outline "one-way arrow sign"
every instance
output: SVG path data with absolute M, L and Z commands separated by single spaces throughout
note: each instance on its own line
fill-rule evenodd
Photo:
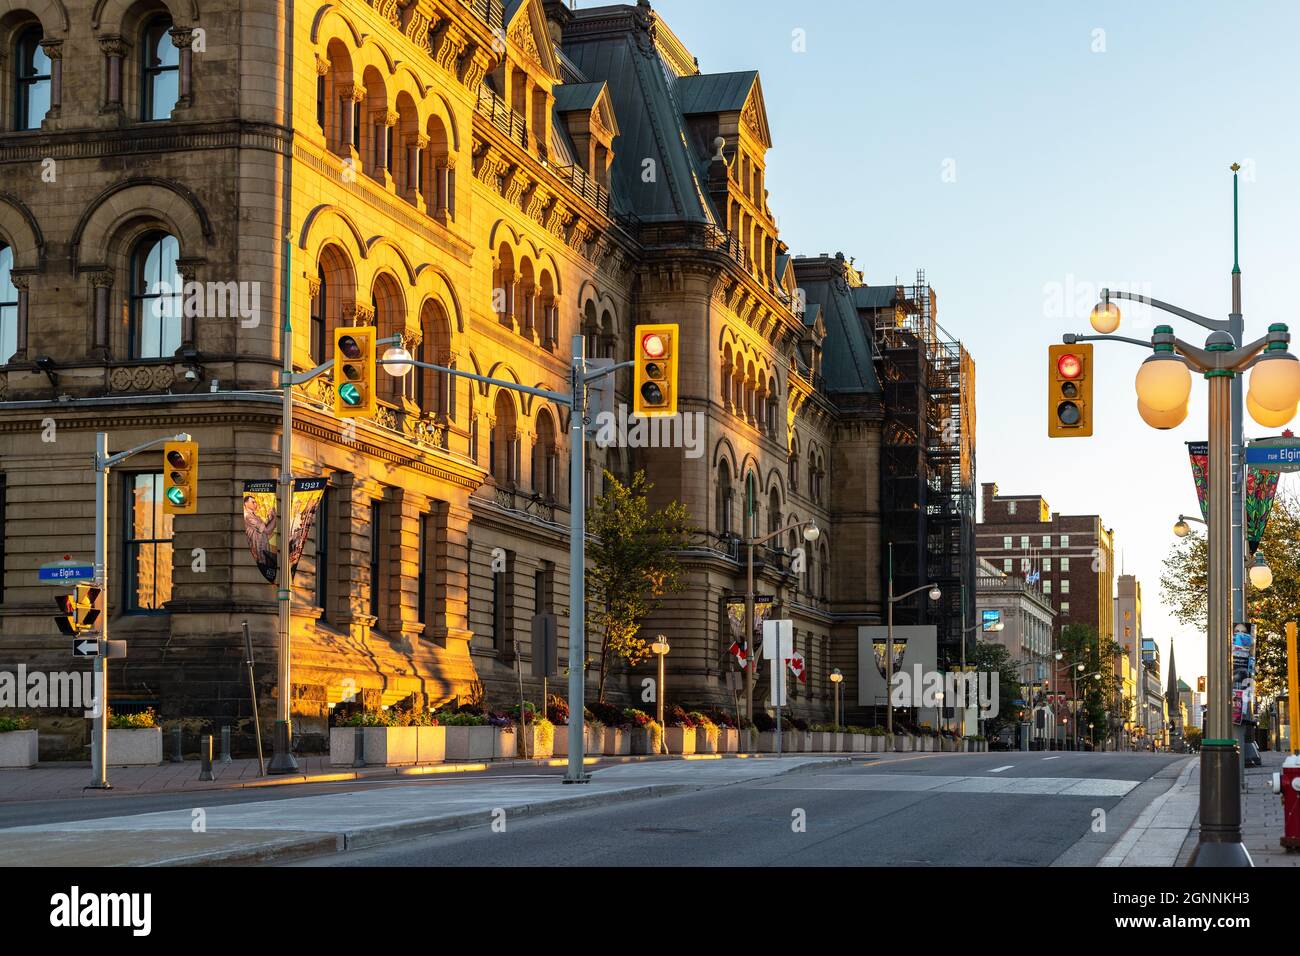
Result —
M 86 639 L 79 639 L 73 641 L 73 650 L 74 656 L 82 657 L 99 656 L 100 645 L 98 640 Z

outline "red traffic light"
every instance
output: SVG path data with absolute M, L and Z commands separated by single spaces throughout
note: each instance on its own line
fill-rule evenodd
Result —
M 1081 358 L 1073 353 L 1065 353 L 1060 356 L 1057 361 L 1057 370 L 1061 377 L 1067 379 L 1076 379 L 1082 374 L 1083 368 L 1083 364 Z
M 668 352 L 668 345 L 663 335 L 656 332 L 644 334 L 641 340 L 641 348 L 643 355 L 649 358 L 662 358 Z

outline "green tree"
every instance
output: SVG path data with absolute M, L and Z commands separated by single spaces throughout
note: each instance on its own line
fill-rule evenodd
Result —
M 1123 650 L 1115 640 L 1102 641 L 1095 628 L 1085 624 L 1076 623 L 1063 626 L 1058 646 L 1063 656 L 1056 672 L 1065 683 L 1055 690 L 1072 696 L 1077 690 L 1079 702 L 1078 725 L 1074 730 L 1083 738 L 1100 742 L 1113 735 L 1109 720 L 1113 717 L 1122 721 L 1128 712 L 1120 681 L 1115 672 L 1115 659 Z
M 1004 645 L 992 642 L 977 642 L 973 660 L 976 671 L 997 675 L 998 707 L 997 713 L 985 720 L 985 731 L 988 737 L 995 736 L 1008 726 L 1014 727 L 1020 720 L 1019 714 L 1022 708 L 1015 701 L 1022 699 L 1021 670 Z
M 1300 552 L 1293 545 L 1300 536 L 1300 499 L 1279 489 L 1259 548 L 1273 573 L 1273 583 L 1267 590 L 1261 591 L 1246 583 L 1247 618 L 1256 625 L 1256 678 L 1258 696 L 1268 698 L 1285 691 L 1287 670 L 1284 623 L 1297 618 L 1296 608 L 1300 605 Z M 1164 600 L 1180 623 L 1205 629 L 1206 621 L 1208 542 L 1202 531 L 1175 542 L 1165 559 L 1161 583 Z
M 650 641 L 640 636 L 641 620 L 658 607 L 663 596 L 680 588 L 681 569 L 676 553 L 687 546 L 691 534 L 688 511 L 677 501 L 657 510 L 649 508 L 648 493 L 653 487 L 639 470 L 628 485 L 605 470 L 606 490 L 596 498 L 588 513 L 590 564 L 587 573 L 587 628 L 601 634 L 598 692 L 597 700 L 603 703 L 606 680 L 613 657 L 621 658 L 632 666 L 648 658 Z

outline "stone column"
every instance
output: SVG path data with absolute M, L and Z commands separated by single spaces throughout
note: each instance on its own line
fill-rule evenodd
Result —
M 26 361 L 28 357 L 28 316 L 30 275 L 13 273 L 11 277 L 11 281 L 17 291 L 16 334 L 15 351 L 12 356 L 0 356 L 0 363 Z
M 454 220 L 456 212 L 456 174 L 455 170 L 457 156 L 449 153 L 444 160 L 444 167 L 443 200 L 445 217 L 450 220 Z
M 436 500 L 431 502 L 429 508 L 433 555 L 430 567 L 432 574 L 434 619 L 425 634 L 445 648 L 457 641 L 468 642 L 473 635 L 468 626 L 469 562 L 469 529 L 472 512 L 459 504 Z
M 121 36 L 113 35 L 99 38 L 100 49 L 105 58 L 106 81 L 105 88 L 105 102 L 100 112 L 123 112 L 122 81 L 122 66 L 127 47 L 125 42 Z
M 182 287 L 176 291 L 180 294 L 181 312 L 181 344 L 176 354 L 193 351 L 197 340 L 195 315 L 189 314 L 191 310 L 184 307 L 191 284 L 197 282 L 197 269 L 199 264 L 197 260 L 185 258 L 177 261 L 177 269 L 182 280 Z M 231 316 L 220 317 L 228 320 Z
M 399 117 L 396 112 L 386 110 L 377 112 L 374 127 L 374 134 L 377 138 L 376 143 L 376 168 L 374 177 L 387 188 L 393 188 L 393 179 L 391 173 L 391 158 L 389 150 L 389 133 L 395 125 Z
M 404 488 L 393 488 L 388 494 L 389 534 L 383 553 L 388 566 L 387 587 L 387 618 L 383 625 L 386 633 L 409 650 L 421 638 L 425 622 L 419 620 L 420 597 L 418 590 L 420 531 L 421 517 L 428 511 L 430 502 L 427 497 Z M 432 567 L 426 563 L 426 572 Z
M 193 30 L 185 27 L 173 27 L 169 32 L 173 44 L 179 52 L 178 87 L 178 96 L 176 108 L 189 108 L 192 104 L 192 56 Z
M 111 341 L 110 310 L 112 289 L 114 282 L 114 277 L 111 271 L 94 272 L 90 277 L 93 292 L 94 314 L 94 334 L 92 352 L 95 359 L 99 361 L 108 361 L 111 353 Z
M 46 115 L 46 119 L 56 119 L 60 114 L 62 82 L 62 52 L 63 40 L 43 39 L 40 44 L 43 51 L 51 62 L 50 81 L 50 105 Z
M 355 160 L 358 156 L 358 145 L 354 138 L 354 132 L 357 128 L 357 112 L 366 95 L 366 89 L 356 83 L 343 88 L 339 93 L 340 117 L 343 126 L 340 142 L 340 151 L 351 157 Z
M 421 211 L 425 211 L 427 207 L 422 188 L 424 164 L 429 140 L 427 135 L 417 133 L 407 137 L 405 146 L 407 159 L 407 181 L 405 185 L 406 198 Z

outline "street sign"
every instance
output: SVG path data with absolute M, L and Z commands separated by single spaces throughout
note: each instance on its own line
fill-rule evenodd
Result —
M 780 690 L 768 702 L 773 706 L 784 706 L 787 702 L 788 681 L 780 679 L 780 670 L 783 665 L 777 663 L 789 658 L 793 651 L 793 621 L 788 619 L 778 619 L 763 622 L 763 654 L 772 664 L 771 687 Z
M 95 576 L 93 565 L 85 564 L 79 562 L 66 560 L 42 564 L 38 572 L 38 579 L 40 583 L 59 584 L 71 582 L 92 580 Z
M 1245 450 L 1245 463 L 1266 471 L 1289 472 L 1300 471 L 1300 440 L 1294 437 L 1280 437 L 1256 439 L 1248 444 Z
M 77 639 L 73 641 L 73 655 L 77 657 L 90 657 L 99 656 L 100 650 L 100 642 L 95 639 Z

